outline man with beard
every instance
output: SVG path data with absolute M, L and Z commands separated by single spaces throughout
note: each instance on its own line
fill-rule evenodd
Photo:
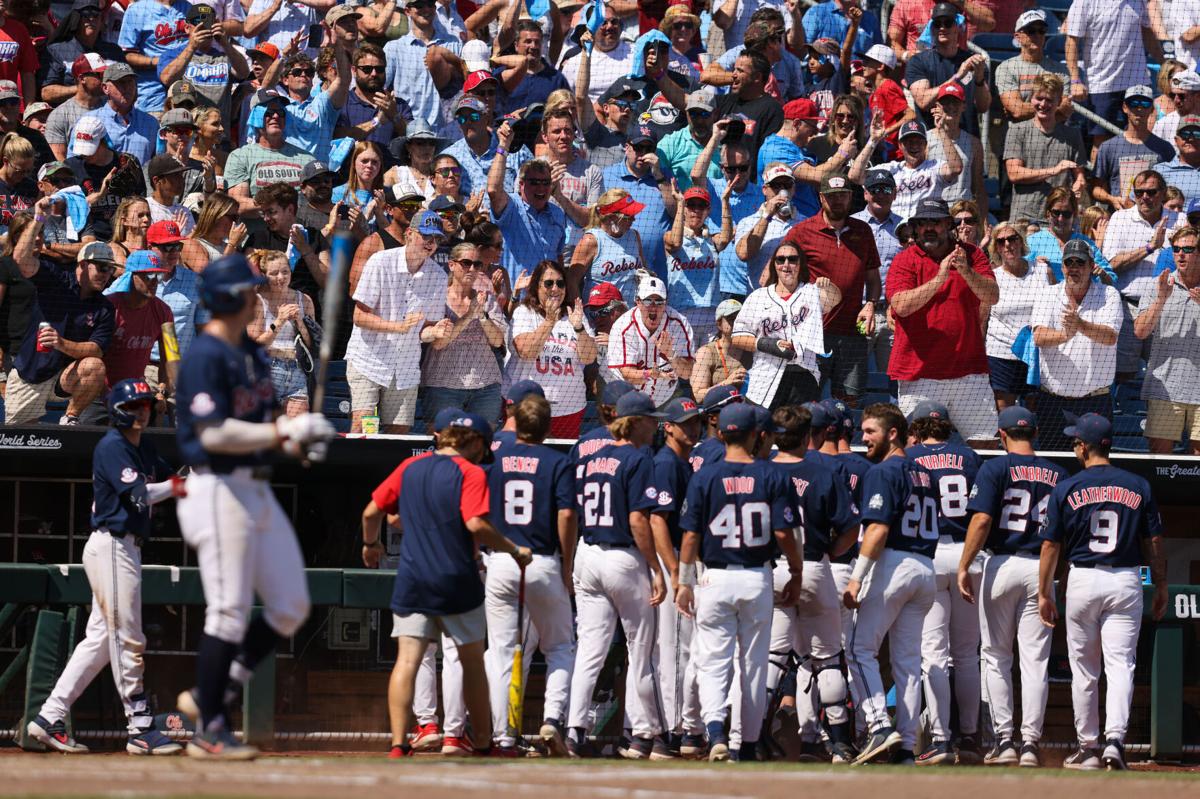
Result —
M 251 100 L 251 116 L 261 106 L 263 110 L 261 127 L 257 132 L 257 138 L 229 154 L 224 175 L 231 196 L 238 200 L 240 213 L 244 216 L 255 216 L 257 208 L 252 198 L 265 186 L 276 183 L 285 183 L 291 186 L 299 185 L 301 172 L 305 164 L 315 159 L 311 153 L 285 141 L 285 127 L 287 120 L 287 98 L 272 89 L 260 89 Z
M 979 321 L 981 305 L 993 305 L 1000 296 L 988 259 L 980 249 L 969 243 L 952 240 L 950 233 L 950 215 L 945 201 L 928 199 L 920 201 L 910 219 L 918 240 L 895 257 L 888 274 L 887 299 L 895 320 L 895 335 L 888 375 L 899 382 L 898 393 L 901 412 L 911 413 L 921 401 L 930 400 L 946 405 L 964 439 L 974 447 L 989 447 L 995 444 L 996 412 L 989 380 L 984 341 Z
M 383 50 L 376 45 L 364 42 L 357 47 L 351 60 L 353 66 L 354 84 L 338 117 L 334 132 L 335 139 L 347 136 L 359 141 L 364 140 L 378 143 L 385 154 L 392 139 L 405 133 L 407 122 L 413 119 L 412 111 L 404 100 L 385 90 L 387 60 Z
M 73 94 L 55 108 L 47 119 L 44 135 L 55 158 L 61 160 L 66 158 L 69 132 L 80 117 L 100 107 L 105 101 L 103 89 L 103 72 L 108 63 L 96 53 L 87 53 L 77 57 L 71 67 L 71 74 L 74 80 Z
M 300 199 L 297 206 L 296 221 L 304 226 L 320 230 L 326 226 L 334 206 L 331 199 L 335 176 L 322 161 L 311 161 L 302 168 L 300 179 Z
M 699 155 L 712 138 L 715 98 L 710 90 L 700 90 L 687 95 L 686 105 L 687 127 L 669 134 L 658 142 L 657 155 L 664 172 L 675 180 L 678 189 L 681 193 L 693 185 L 690 175 Z M 721 176 L 720 167 L 710 163 L 706 177 L 717 178 Z
M 551 167 L 544 159 L 527 160 L 520 168 L 516 196 L 511 196 L 505 186 L 508 153 L 514 136 L 513 126 L 507 121 L 501 125 L 497 135 L 498 142 L 488 175 L 487 196 L 491 206 L 492 221 L 500 227 L 505 244 L 501 262 L 514 283 L 520 272 L 544 260 L 558 261 L 564 248 L 567 222 L 564 212 L 549 201 L 555 190 Z
M 719 98 L 715 106 L 715 115 L 720 118 L 738 115 L 744 118 L 744 136 L 751 151 L 752 164 L 757 164 L 757 153 L 766 138 L 780 129 L 784 119 L 782 107 L 779 102 L 765 92 L 766 81 L 770 78 L 770 65 L 765 56 L 757 52 L 743 52 L 735 62 L 730 93 Z
M 639 285 L 636 305 L 613 324 L 608 351 L 609 380 L 625 380 L 651 398 L 657 408 L 665 405 L 674 395 L 679 385 L 690 377 L 694 359 L 694 341 L 691 327 L 685 317 L 666 305 L 667 290 L 664 282 L 655 277 L 644 278 Z

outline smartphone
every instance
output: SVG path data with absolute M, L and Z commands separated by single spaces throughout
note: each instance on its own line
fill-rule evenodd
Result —
M 726 135 L 726 141 L 733 142 L 741 139 L 745 133 L 745 123 L 739 119 L 730 119 L 728 123 Z
M 343 204 L 339 204 L 338 207 L 337 215 L 340 220 L 349 221 L 349 207 Z

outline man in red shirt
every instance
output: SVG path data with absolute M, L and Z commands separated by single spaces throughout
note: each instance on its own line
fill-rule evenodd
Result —
M 832 380 L 831 393 L 852 407 L 864 389 L 867 369 L 867 339 L 874 331 L 875 309 L 881 293 L 880 261 L 872 230 L 867 223 L 849 217 L 852 195 L 852 183 L 840 173 L 824 176 L 820 188 L 820 212 L 793 227 L 784 240 L 796 244 L 806 257 L 810 282 L 822 277 L 828 277 L 841 291 L 842 300 L 824 319 L 825 348 L 831 356 L 819 359 L 822 383 Z
M 10 80 L 18 84 L 21 97 L 21 108 L 38 98 L 35 80 L 35 74 L 39 67 L 39 58 L 32 39 L 26 26 L 20 21 L 6 17 L 7 0 L 0 0 L 0 80 Z
M 888 375 L 899 382 L 899 406 L 905 414 L 911 413 L 920 402 L 928 400 L 946 405 L 961 435 L 972 447 L 994 447 L 998 420 L 989 384 L 987 362 L 981 325 L 981 308 L 996 303 L 1000 294 L 986 256 L 978 247 L 952 237 L 950 214 L 944 200 L 922 199 L 909 220 L 917 241 L 896 256 L 889 270 L 886 289 L 889 306 L 895 322 L 895 336 Z

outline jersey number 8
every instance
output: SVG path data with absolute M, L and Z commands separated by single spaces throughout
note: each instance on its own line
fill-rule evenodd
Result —
M 721 540 L 723 548 L 734 549 L 742 547 L 759 547 L 767 544 L 771 536 L 770 523 L 770 506 L 764 502 L 748 502 L 740 507 L 740 516 L 738 506 L 732 503 L 724 505 L 710 523 L 709 528 L 710 533 Z
M 533 485 L 531 481 L 525 480 L 513 480 L 504 484 L 504 518 L 506 523 L 512 525 L 528 525 L 532 522 L 533 494 Z
M 965 475 L 959 474 L 949 474 L 941 477 L 938 483 L 942 517 L 950 519 L 964 518 L 967 510 L 969 489 Z
M 903 535 L 912 538 L 919 537 L 928 540 L 936 540 L 939 536 L 937 524 L 937 515 L 938 509 L 936 501 L 931 497 L 921 497 L 914 494 L 909 496 L 905 513 L 901 520 L 901 531 Z

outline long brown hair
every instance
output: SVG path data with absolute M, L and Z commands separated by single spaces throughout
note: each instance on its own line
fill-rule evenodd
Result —
M 218 191 L 208 194 L 205 198 L 203 207 L 198 217 L 194 229 L 188 238 L 195 239 L 207 239 L 219 220 L 238 207 L 238 203 L 229 195 L 223 192 Z
M 346 189 L 347 200 L 352 202 L 355 192 L 360 188 L 370 193 L 383 187 L 384 171 L 383 165 L 385 160 L 381 149 L 376 143 L 369 141 L 361 141 L 356 143 L 349 159 L 349 174 Z M 371 186 L 360 185 L 356 166 L 357 158 L 367 151 L 372 151 L 379 160 L 380 167 Z
M 558 272 L 565 282 L 567 276 L 566 271 L 558 262 L 550 260 L 543 260 L 537 264 L 531 277 L 529 286 L 526 291 L 526 295 L 521 304 L 529 308 L 545 319 L 546 313 L 538 298 L 538 290 L 546 271 L 552 269 Z M 565 301 L 560 308 L 560 319 L 566 317 L 568 306 Z
M 14 214 L 9 224 L 7 233 L 0 241 L 0 257 L 11 257 L 16 245 L 25 229 L 31 225 L 35 226 L 35 235 L 42 229 L 43 223 L 35 221 L 34 216 L 28 212 L 22 211 Z
M 778 281 L 778 274 L 775 265 L 775 258 L 782 249 L 786 247 L 794 249 L 800 257 L 799 276 L 799 285 L 810 283 L 810 273 L 805 253 L 794 242 L 782 241 L 776 248 L 769 259 L 765 268 L 767 272 L 766 286 L 775 285 Z
M 148 201 L 145 197 L 137 196 L 123 198 L 113 215 L 112 221 L 113 229 L 111 240 L 112 243 L 122 244 L 128 233 L 125 220 L 128 213 L 129 208 L 136 204 L 140 203 L 145 204 L 149 207 Z

